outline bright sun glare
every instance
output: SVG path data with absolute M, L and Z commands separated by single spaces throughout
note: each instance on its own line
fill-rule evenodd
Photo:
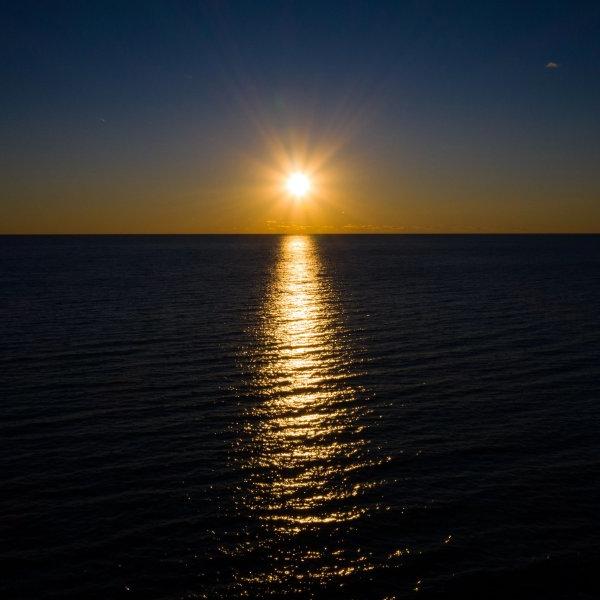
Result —
M 288 176 L 285 185 L 288 192 L 296 198 L 302 198 L 311 190 L 311 180 L 305 173 L 299 172 L 294 172 Z

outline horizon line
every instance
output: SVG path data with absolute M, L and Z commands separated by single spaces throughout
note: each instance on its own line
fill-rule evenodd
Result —
M 252 236 L 292 236 L 305 235 L 328 236 L 479 236 L 514 236 L 518 235 L 523 236 L 531 235 L 566 236 L 578 235 L 583 236 L 593 236 L 600 235 L 600 231 L 580 232 L 515 231 L 501 232 L 418 232 L 378 232 L 373 232 L 248 232 L 142 232 L 99 232 L 95 233 L 83 232 L 68 232 L 6 233 L 0 232 L 0 237 L 86 237 L 149 236 Z

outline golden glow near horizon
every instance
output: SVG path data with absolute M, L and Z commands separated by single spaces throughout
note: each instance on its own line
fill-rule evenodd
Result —
M 300 171 L 295 172 L 290 174 L 286 180 L 285 186 L 287 191 L 293 196 L 300 199 L 307 195 L 311 191 L 312 183 L 308 175 Z
M 600 221 L 600 203 L 591 201 L 597 191 L 594 182 L 582 180 L 577 192 L 562 183 L 529 186 L 523 191 L 507 180 L 492 186 L 481 173 L 475 172 L 463 177 L 459 173 L 436 170 L 431 176 L 412 167 L 391 172 L 379 171 L 375 161 L 345 150 L 353 128 L 348 124 L 317 132 L 308 125 L 299 125 L 296 129 L 280 131 L 269 126 L 267 117 L 257 117 L 261 141 L 241 153 L 232 166 L 202 170 L 187 169 L 185 175 L 169 170 L 150 178 L 139 175 L 107 177 L 101 169 L 90 169 L 80 177 L 24 178 L 13 188 L 9 183 L 0 212 L 0 234 L 202 233 L 598 233 Z M 410 155 L 405 162 L 401 152 L 397 158 L 402 163 L 411 164 Z
M 420 176 L 417 171 L 398 172 L 392 177 L 370 177 L 373 162 L 363 164 L 356 155 L 345 151 L 347 126 L 335 131 L 316 132 L 306 125 L 293 130 L 279 131 L 268 126 L 268 119 L 259 119 L 261 143 L 242 153 L 230 171 L 194 172 L 190 179 L 164 174 L 173 184 L 147 187 L 147 178 L 137 177 L 132 181 L 123 178 L 55 178 L 50 181 L 32 179 L 30 185 L 19 192 L 8 189 L 7 199 L 0 211 L 0 233 L 56 234 L 75 233 L 289 233 L 572 233 L 597 232 L 600 221 L 600 204 L 589 201 L 594 190 L 582 182 L 581 193 L 567 203 L 560 200 L 573 192 L 558 185 L 551 189 L 531 187 L 524 195 L 515 194 L 514 189 L 490 186 L 478 175 L 449 180 L 441 176 Z M 554 208 L 548 211 L 549 201 Z

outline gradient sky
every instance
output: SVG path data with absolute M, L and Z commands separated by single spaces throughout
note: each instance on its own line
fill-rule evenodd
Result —
M 1 21 L 0 168 L 0 233 L 353 232 L 600 232 L 600 4 L 571 2 L 309 2 L 151 2 L 4 2 Z M 301 204 L 281 193 L 283 176 L 294 165 L 314 171 L 315 193 Z

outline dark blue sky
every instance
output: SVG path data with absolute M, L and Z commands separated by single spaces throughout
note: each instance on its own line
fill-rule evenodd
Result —
M 437 3 L 433 2 L 254 2 L 20 2 L 3 6 L 2 45 L 2 214 L 5 231 L 226 231 L 311 226 L 315 230 L 537 230 L 600 231 L 600 114 L 600 3 L 532 2 Z M 323 196 L 319 215 L 271 214 L 260 191 L 260 171 L 251 165 L 270 163 L 269 145 L 275 138 L 289 149 L 298 138 L 307 139 L 308 155 L 329 146 L 338 148 L 324 168 L 334 175 L 335 189 Z

